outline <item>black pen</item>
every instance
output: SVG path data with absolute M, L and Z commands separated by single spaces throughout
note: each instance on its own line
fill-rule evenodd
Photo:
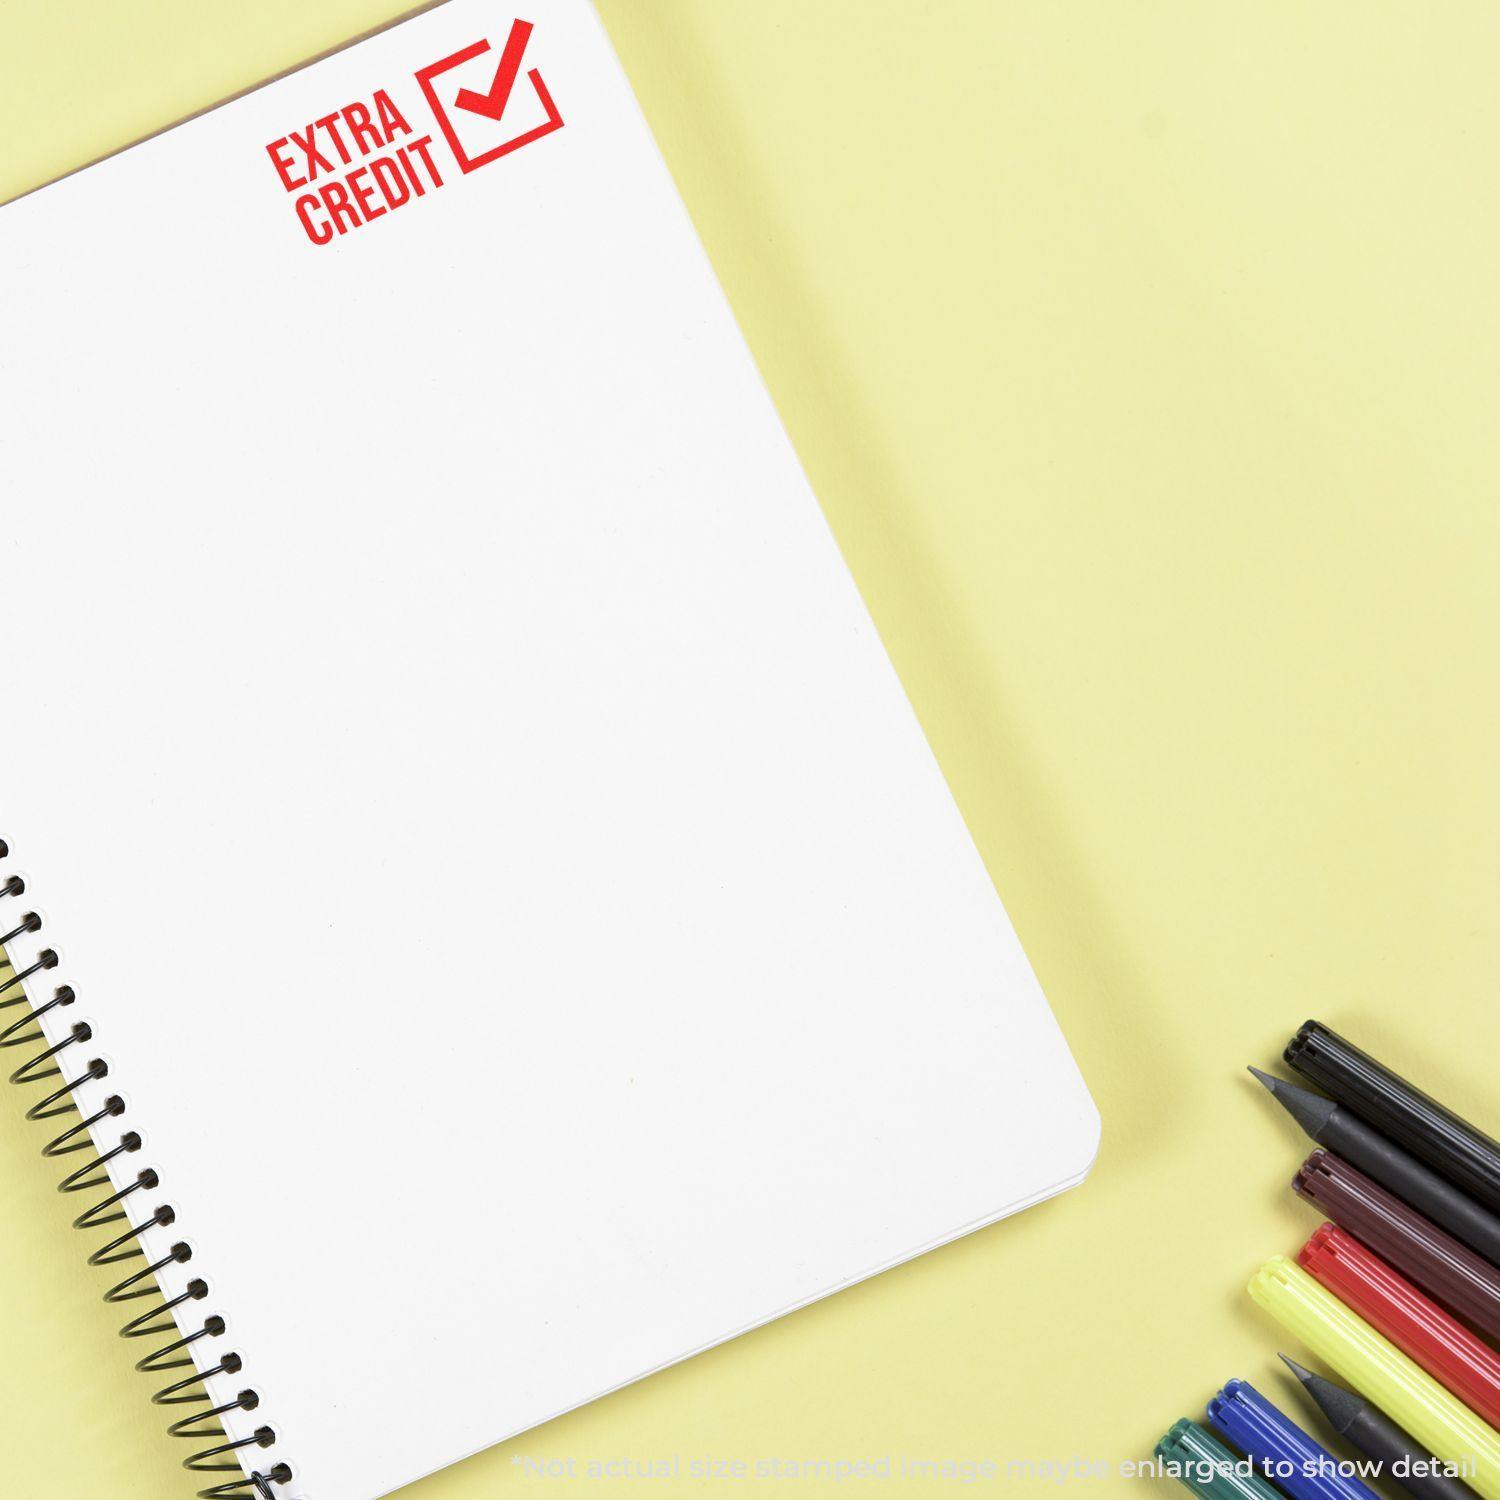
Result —
M 1315 1020 L 1307 1021 L 1288 1045 L 1283 1056 L 1289 1065 L 1374 1127 L 1492 1210 L 1500 1212 L 1500 1144 L 1349 1041 Z

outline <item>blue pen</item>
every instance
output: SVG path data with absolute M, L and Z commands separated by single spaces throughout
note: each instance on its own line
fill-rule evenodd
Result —
M 1373 1491 L 1359 1479 L 1338 1468 L 1340 1461 L 1246 1382 L 1238 1379 L 1229 1381 L 1207 1406 L 1211 1424 L 1231 1443 L 1255 1462 L 1256 1468 L 1294 1500 L 1379 1500 Z

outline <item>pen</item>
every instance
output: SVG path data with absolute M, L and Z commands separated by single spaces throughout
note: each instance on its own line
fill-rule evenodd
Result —
M 1471 1487 L 1490 1500 L 1500 1500 L 1500 1435 L 1299 1267 L 1280 1255 L 1267 1262 L 1249 1283 L 1252 1297 L 1390 1418 L 1440 1459 L 1457 1467 L 1472 1466 Z
M 1386 1477 L 1422 1500 L 1473 1500 L 1473 1492 L 1459 1480 L 1436 1470 L 1438 1462 L 1365 1399 L 1317 1376 L 1282 1354 L 1281 1359 L 1292 1371 L 1338 1435 L 1381 1467 L 1374 1477 Z
M 1314 1141 L 1339 1155 L 1422 1214 L 1496 1264 L 1500 1266 L 1500 1217 L 1340 1104 L 1251 1066 L 1249 1070 Z
M 1202 1500 L 1282 1500 L 1276 1489 L 1255 1474 L 1246 1471 L 1234 1454 L 1198 1424 L 1184 1418 L 1178 1421 L 1157 1443 L 1154 1451 L 1163 1464 L 1172 1466 L 1170 1474 Z
M 1313 1019 L 1303 1025 L 1284 1051 L 1285 1061 L 1305 1077 L 1491 1209 L 1500 1212 L 1500 1144 L 1339 1035 Z
M 1341 1158 L 1320 1149 L 1311 1154 L 1292 1181 L 1295 1191 L 1423 1289 L 1444 1307 L 1493 1338 L 1500 1337 L 1500 1273 L 1480 1256 L 1431 1223 Z
M 1227 1440 L 1253 1460 L 1258 1470 L 1294 1500 L 1378 1500 L 1373 1491 L 1356 1477 L 1339 1471 L 1339 1461 L 1248 1383 L 1237 1379 L 1229 1381 L 1207 1404 L 1210 1422 Z
M 1491 1425 L 1500 1427 L 1500 1356 L 1435 1304 L 1395 1270 L 1337 1226 L 1325 1223 L 1314 1233 L 1297 1257 L 1301 1266 Z

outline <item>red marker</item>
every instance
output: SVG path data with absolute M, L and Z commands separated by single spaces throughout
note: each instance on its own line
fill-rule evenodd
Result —
M 1333 1223 L 1325 1223 L 1315 1232 L 1297 1256 L 1300 1263 L 1311 1275 L 1491 1425 L 1500 1427 L 1500 1355 L 1467 1330 L 1386 1263 Z

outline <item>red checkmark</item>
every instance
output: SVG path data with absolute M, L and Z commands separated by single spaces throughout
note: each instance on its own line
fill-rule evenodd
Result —
M 465 175 L 561 129 L 564 122 L 538 68 L 532 67 L 525 73 L 545 113 L 544 121 L 472 155 L 467 151 L 456 127 L 469 114 L 478 114 L 492 123 L 485 127 L 469 127 L 491 135 L 507 109 L 519 78 L 533 25 L 517 19 L 513 24 L 488 93 L 461 88 L 450 107 L 439 96 L 435 80 L 454 69 L 460 68 L 493 51 L 486 37 L 416 72 L 415 76 L 443 136 Z M 458 116 L 454 110 L 463 110 L 466 116 Z
M 513 24 L 499 62 L 494 79 L 488 92 L 484 94 L 462 87 L 455 97 L 455 107 L 498 121 L 502 118 L 520 70 L 522 59 L 533 28 L 532 23 L 516 19 Z

